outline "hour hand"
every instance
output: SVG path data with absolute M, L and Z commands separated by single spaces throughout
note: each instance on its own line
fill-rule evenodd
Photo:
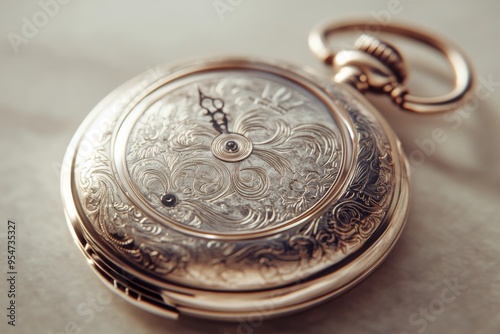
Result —
M 229 133 L 228 126 L 228 121 L 227 116 L 223 110 L 224 106 L 224 101 L 219 98 L 212 98 L 205 95 L 198 88 L 199 96 L 199 104 L 205 111 L 205 115 L 206 115 L 211 117 L 211 122 L 216 131 L 218 131 L 220 134 L 225 133 Z

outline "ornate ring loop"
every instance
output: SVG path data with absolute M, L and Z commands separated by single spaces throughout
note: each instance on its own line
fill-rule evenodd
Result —
M 421 113 L 434 113 L 448 111 L 456 108 L 462 104 L 472 90 L 474 83 L 473 69 L 470 63 L 461 51 L 455 46 L 441 38 L 437 38 L 419 28 L 411 27 L 401 24 L 391 23 L 384 25 L 374 22 L 368 22 L 359 20 L 361 21 L 349 21 L 337 23 L 328 23 L 319 25 L 311 31 L 309 38 L 309 45 L 314 54 L 328 64 L 332 63 L 336 53 L 327 46 L 327 41 L 333 34 L 361 29 L 383 32 L 405 37 L 422 43 L 432 47 L 439 51 L 446 57 L 452 68 L 454 75 L 454 88 L 448 93 L 438 96 L 429 97 L 413 95 L 408 93 L 403 96 L 401 107 L 406 110 Z

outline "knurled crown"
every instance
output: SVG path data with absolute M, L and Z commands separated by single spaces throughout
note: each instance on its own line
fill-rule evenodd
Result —
M 391 70 L 401 83 L 406 79 L 407 75 L 406 65 L 401 55 L 397 49 L 391 45 L 378 39 L 372 35 L 362 34 L 356 41 L 354 47 L 359 50 L 367 53 L 375 57 L 379 60 Z

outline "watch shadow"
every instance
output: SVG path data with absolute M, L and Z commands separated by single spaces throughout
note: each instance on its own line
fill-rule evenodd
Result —
M 496 147 L 500 141 L 500 117 L 496 109 L 488 99 L 480 99 L 475 95 L 470 99 L 475 102 L 473 107 L 467 107 L 445 113 L 433 115 L 424 115 L 402 110 L 391 102 L 387 97 L 370 95 L 369 99 L 386 119 L 397 135 L 409 160 L 413 178 L 418 177 L 419 169 L 432 168 L 460 182 L 487 192 L 492 192 L 498 195 L 500 191 L 500 150 Z M 434 136 L 433 131 L 438 131 L 442 136 Z

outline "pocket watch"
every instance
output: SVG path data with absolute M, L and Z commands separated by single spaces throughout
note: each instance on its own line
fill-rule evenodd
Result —
M 133 304 L 155 313 L 174 318 L 183 315 L 222 320 L 235 320 L 247 316 L 279 316 L 311 307 L 346 291 L 366 277 L 384 260 L 403 230 L 409 207 L 408 163 L 393 130 L 362 94 L 368 91 L 385 93 L 403 109 L 423 113 L 434 113 L 456 108 L 467 96 L 473 85 L 471 66 L 455 47 L 418 29 L 392 23 L 384 26 L 351 21 L 338 24 L 327 23 L 313 30 L 309 42 L 314 53 L 333 68 L 335 75 L 326 77 L 306 68 L 281 62 L 237 57 L 207 59 L 174 66 L 161 67 L 154 73 L 145 73 L 119 87 L 96 106 L 77 131 L 66 154 L 62 175 L 62 193 L 66 216 L 74 238 L 93 269 L 107 286 Z M 400 53 L 395 47 L 370 35 L 361 35 L 353 48 L 335 53 L 327 47 L 327 41 L 334 33 L 374 26 L 385 33 L 400 35 L 429 45 L 446 55 L 455 73 L 455 87 L 450 93 L 437 97 L 412 96 L 404 86 L 407 68 Z

